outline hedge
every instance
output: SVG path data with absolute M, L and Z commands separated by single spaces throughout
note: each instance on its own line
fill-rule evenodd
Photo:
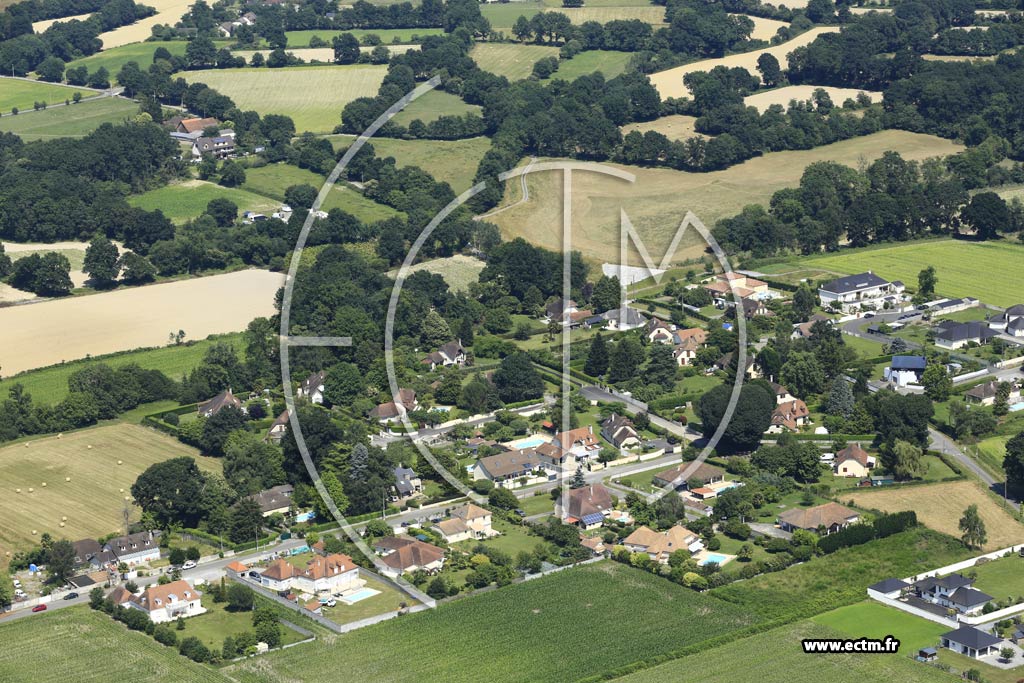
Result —
M 903 531 L 917 525 L 916 514 L 913 510 L 880 515 L 870 524 L 856 524 L 829 535 L 820 538 L 817 545 L 822 552 L 828 554 L 845 547 L 863 544 L 873 540 L 887 537 Z

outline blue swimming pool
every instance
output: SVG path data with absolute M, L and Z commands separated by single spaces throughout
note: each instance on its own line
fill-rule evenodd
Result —
M 531 448 L 535 448 L 549 441 L 549 438 L 541 435 L 531 437 L 511 442 L 507 445 L 510 447 L 518 450 L 522 450 Z
M 1024 411 L 1024 402 L 1019 402 L 1009 406 L 1009 411 L 1012 412 Z
M 711 553 L 698 563 L 702 566 L 707 564 L 714 563 L 721 565 L 725 563 L 728 559 L 728 557 L 724 555 L 713 553 Z
M 364 588 L 342 599 L 342 601 L 350 605 L 360 601 L 375 596 L 381 592 L 370 588 Z

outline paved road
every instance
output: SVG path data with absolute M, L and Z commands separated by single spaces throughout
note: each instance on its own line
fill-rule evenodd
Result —
M 580 392 L 586 399 L 607 402 L 620 402 L 625 404 L 626 408 L 634 412 L 642 412 L 647 411 L 647 405 L 633 399 L 597 386 L 588 385 L 581 387 Z M 701 434 L 691 431 L 690 428 L 673 421 L 665 419 L 652 413 L 648 413 L 651 423 L 665 430 L 674 435 L 689 441 L 694 441 L 701 438 Z
M 1005 495 L 1004 480 L 995 478 L 972 458 L 963 452 L 955 442 L 944 434 L 933 428 L 929 428 L 930 448 L 950 456 L 980 479 L 989 489 L 1003 497 L 1015 508 L 1019 508 L 1021 503 Z

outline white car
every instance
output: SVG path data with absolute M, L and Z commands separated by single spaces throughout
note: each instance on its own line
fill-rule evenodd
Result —
M 188 560 L 182 566 L 182 570 L 187 570 L 195 568 L 197 565 L 196 561 Z
M 20 580 L 16 579 L 14 579 L 12 583 L 14 588 L 19 589 L 22 587 Z

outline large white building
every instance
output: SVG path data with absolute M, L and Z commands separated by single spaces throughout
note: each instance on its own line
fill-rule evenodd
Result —
M 881 309 L 887 302 L 893 305 L 898 304 L 905 289 L 904 283 L 898 281 L 890 282 L 869 271 L 861 274 L 842 277 L 822 285 L 818 290 L 822 308 L 837 306 L 844 312 Z

